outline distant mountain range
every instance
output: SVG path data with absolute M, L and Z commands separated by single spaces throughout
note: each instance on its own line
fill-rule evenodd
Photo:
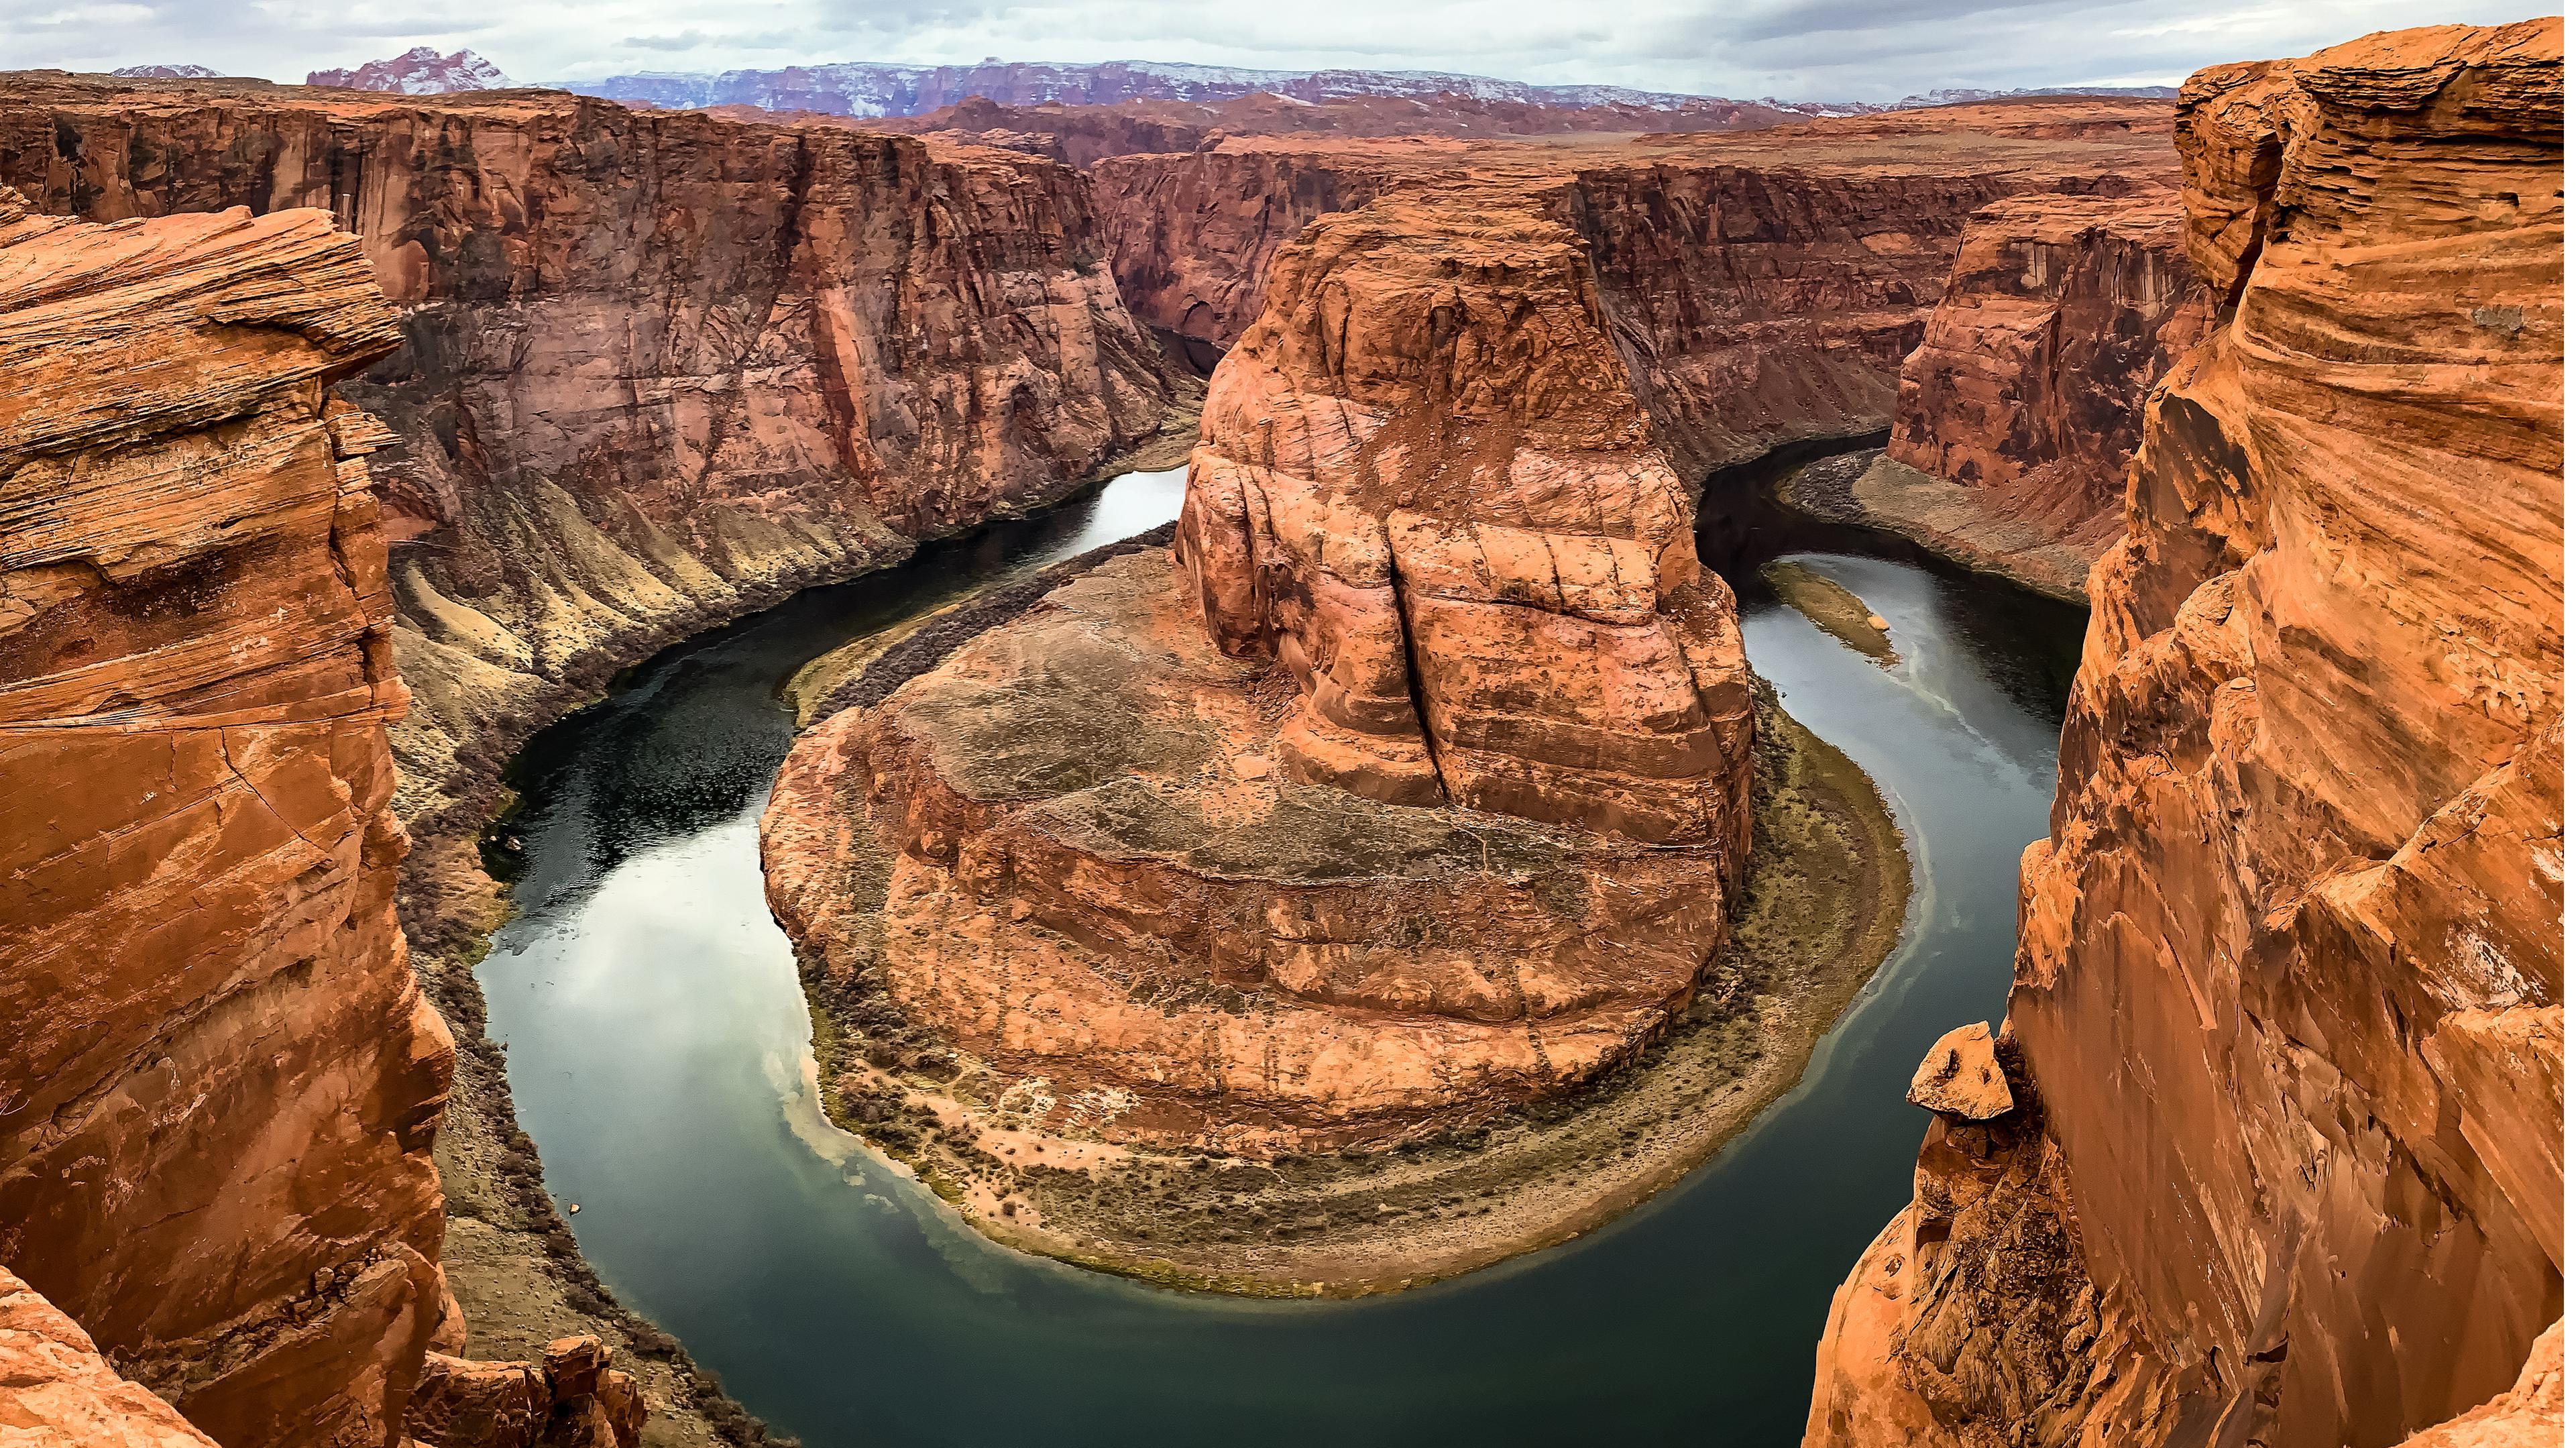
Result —
M 141 65 L 119 68 L 111 73 L 120 78 L 165 79 L 193 79 L 216 78 L 220 73 L 202 65 L 182 64 L 178 65 Z
M 306 85 L 410 94 L 435 94 L 511 88 L 515 84 L 494 65 L 469 49 L 443 56 L 429 46 L 418 46 L 398 57 L 371 62 L 351 70 L 322 70 L 307 74 Z
M 2174 98 L 2174 87 L 2073 87 L 2013 90 L 1939 89 L 1892 103 L 1755 101 L 1597 85 L 1538 85 L 1462 73 L 1349 69 L 1293 71 L 1144 62 L 1069 64 L 986 60 L 976 65 L 923 66 L 852 62 L 766 70 L 636 73 L 594 81 L 548 82 L 549 87 L 656 108 L 679 109 L 735 105 L 858 117 L 911 117 L 979 96 L 1006 107 L 1114 104 L 1132 100 L 1218 103 L 1263 94 L 1314 104 L 1371 96 L 1420 99 L 1449 94 L 1483 102 L 1571 108 L 1621 107 L 1678 113 L 1756 105 L 1799 116 L 1832 117 L 1947 104 L 2044 95 L 2081 95 Z M 306 78 L 309 85 L 421 94 L 504 88 L 514 83 L 471 49 L 444 55 L 424 46 L 350 70 L 315 71 Z M 116 74 L 162 78 L 214 74 L 201 67 L 134 67 Z

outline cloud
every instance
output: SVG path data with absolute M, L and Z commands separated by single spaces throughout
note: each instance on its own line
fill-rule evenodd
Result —
M 1286 69 L 1345 67 L 1460 71 L 1547 83 L 1599 83 L 1739 96 L 1771 94 L 1806 99 L 1887 99 L 1935 87 L 2170 82 L 2209 62 L 2304 53 L 2372 30 L 2446 21 L 2495 23 L 2538 14 L 2526 0 L 1719 0 L 1300 0 L 1294 5 L 1212 6 L 1192 0 L 742 0 L 581 0 L 541 6 L 498 0 L 410 0 L 402 6 L 348 6 L 344 0 L 0 0 L 0 53 L 9 65 L 101 70 L 127 64 L 195 62 L 230 72 L 299 81 L 309 69 L 353 65 L 427 43 L 444 52 L 471 46 L 516 79 L 579 79 L 644 68 L 763 68 L 833 59 L 966 64 L 985 57 L 1076 62 L 1141 59 Z

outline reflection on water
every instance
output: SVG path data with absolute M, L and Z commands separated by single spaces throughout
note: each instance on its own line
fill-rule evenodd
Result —
M 1281 1443 L 1672 1441 L 1794 1443 L 1830 1292 L 1905 1196 L 1924 1118 L 1901 1095 L 1922 1050 L 1951 1025 L 1997 1015 L 2010 977 L 2016 856 L 2044 828 L 2058 717 L 2042 680 L 2067 624 L 1994 599 L 1994 589 L 1881 558 L 1801 554 L 1889 620 L 1904 664 L 1882 671 L 1757 592 L 1745 596 L 1747 648 L 1794 714 L 1854 756 L 1887 790 L 1916 857 L 1917 896 L 1903 941 L 1876 983 L 1819 1050 L 1804 1082 L 1720 1157 L 1638 1212 L 1574 1243 L 1424 1290 L 1354 1303 L 1265 1303 L 1171 1293 L 994 1248 L 824 1122 L 814 1099 L 806 1017 L 789 947 L 762 902 L 755 823 L 794 726 L 778 690 L 808 658 L 950 600 L 974 582 L 1153 526 L 1177 508 L 1178 474 L 1129 477 L 1046 518 L 1002 526 L 856 584 L 816 591 L 653 661 L 615 698 L 543 735 L 522 758 L 523 907 L 480 970 L 519 1106 L 588 1256 L 624 1300 L 676 1333 L 752 1410 L 811 1445 Z

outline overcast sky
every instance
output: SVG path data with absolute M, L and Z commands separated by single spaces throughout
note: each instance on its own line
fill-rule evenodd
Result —
M 1743 97 L 1889 99 L 1937 87 L 2172 83 L 2203 63 L 2304 53 L 2371 30 L 2448 21 L 2492 23 L 2558 13 L 2558 7 L 2484 0 L 1500 0 L 1327 0 L 1211 5 L 1202 0 L 812 0 L 394 0 L 0 0 L 0 67 L 99 70 L 140 63 L 201 63 L 225 72 L 299 82 L 310 68 L 354 65 L 420 45 L 474 48 L 517 81 L 587 79 L 629 71 L 771 68 L 833 59 L 952 64 L 985 58 L 1068 61 L 1138 59 L 1281 68 L 1352 67 L 1462 71 L 1546 83 L 1602 83 Z

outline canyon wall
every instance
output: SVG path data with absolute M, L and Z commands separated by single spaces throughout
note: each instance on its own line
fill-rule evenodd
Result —
M 1919 346 L 1902 366 L 1887 458 L 1922 474 L 1979 489 L 1974 500 L 1997 519 L 2024 524 L 2065 545 L 2087 566 L 2119 534 L 2127 465 L 2139 442 L 2144 401 L 2151 387 L 2215 325 L 2216 300 L 2185 258 L 2182 210 L 2174 192 L 2156 188 L 2118 197 L 2033 196 L 2005 200 L 1975 212 L 1960 239 L 1956 262 Z
M 1921 341 L 1971 213 L 2003 198 L 2033 194 L 2115 197 L 2171 188 L 2176 176 L 2163 106 L 2150 102 L 2068 100 L 1960 107 L 1733 134 L 1574 139 L 1548 146 L 1421 137 L 1366 139 L 1306 135 L 1218 136 L 1191 153 L 1112 156 L 1091 169 L 1122 295 L 1139 320 L 1183 337 L 1199 359 L 1212 362 L 1261 313 L 1272 257 L 1315 219 L 1389 194 L 1436 191 L 1464 179 L 1549 191 L 1549 210 L 1581 236 L 1601 292 L 1614 303 L 1614 333 L 1684 477 L 1802 437 L 1855 435 L 1887 426 L 1898 405 L 1898 370 Z
M 1143 154 L 1103 159 L 1090 171 L 1110 244 L 1109 259 L 1124 301 L 1139 321 L 1182 339 L 1193 359 L 1209 369 L 1260 313 L 1271 261 L 1276 252 L 1319 216 L 1361 205 L 1381 189 L 1390 166 L 1400 165 L 1411 147 L 1339 147 L 1310 140 L 1263 141 L 1244 137 L 1181 154 Z
M 326 390 L 401 342 L 359 245 L 319 211 L 222 212 L 103 227 L 37 216 L 0 189 L 0 1021 L 0 1261 L 80 1323 L 119 1367 L 227 1445 L 398 1442 L 411 1382 L 440 1313 L 440 1195 L 429 1152 L 454 1057 L 448 1032 L 415 985 L 394 916 L 395 869 L 405 850 L 386 726 L 404 713 L 378 509 L 363 456 L 385 435 Z
M 1080 176 L 1049 161 L 835 129 L 747 125 L 543 93 L 403 98 L 206 81 L 144 92 L 54 76 L 0 81 L 0 176 L 48 210 L 105 220 L 222 208 L 323 207 L 359 236 L 375 276 L 403 314 L 400 351 L 343 390 L 395 430 L 378 461 L 393 555 L 397 653 L 419 705 L 396 735 L 405 821 L 441 831 L 479 818 L 492 772 L 524 734 L 653 646 L 807 584 L 895 560 L 918 538 L 1048 502 L 1166 422 L 1175 398 L 1158 350 L 1120 305 Z
M 2471 1413 L 2427 1441 L 2500 1443 L 2535 1391 L 2551 1392 L 2563 1287 L 2562 1158 L 2563 42 L 2556 19 L 2492 29 L 2444 27 L 2374 36 L 2297 61 L 2220 67 L 2195 75 L 2180 104 L 2187 250 L 2206 285 L 2235 308 L 2150 396 L 2121 538 L 2094 575 L 2092 625 L 2064 736 L 2052 833 L 2024 858 L 2021 938 L 2003 1053 L 2019 1105 L 1995 1123 L 1936 1114 L 1909 1205 L 1841 1289 L 1821 1353 L 1810 1444 L 2261 1443 L 2374 1448 Z

